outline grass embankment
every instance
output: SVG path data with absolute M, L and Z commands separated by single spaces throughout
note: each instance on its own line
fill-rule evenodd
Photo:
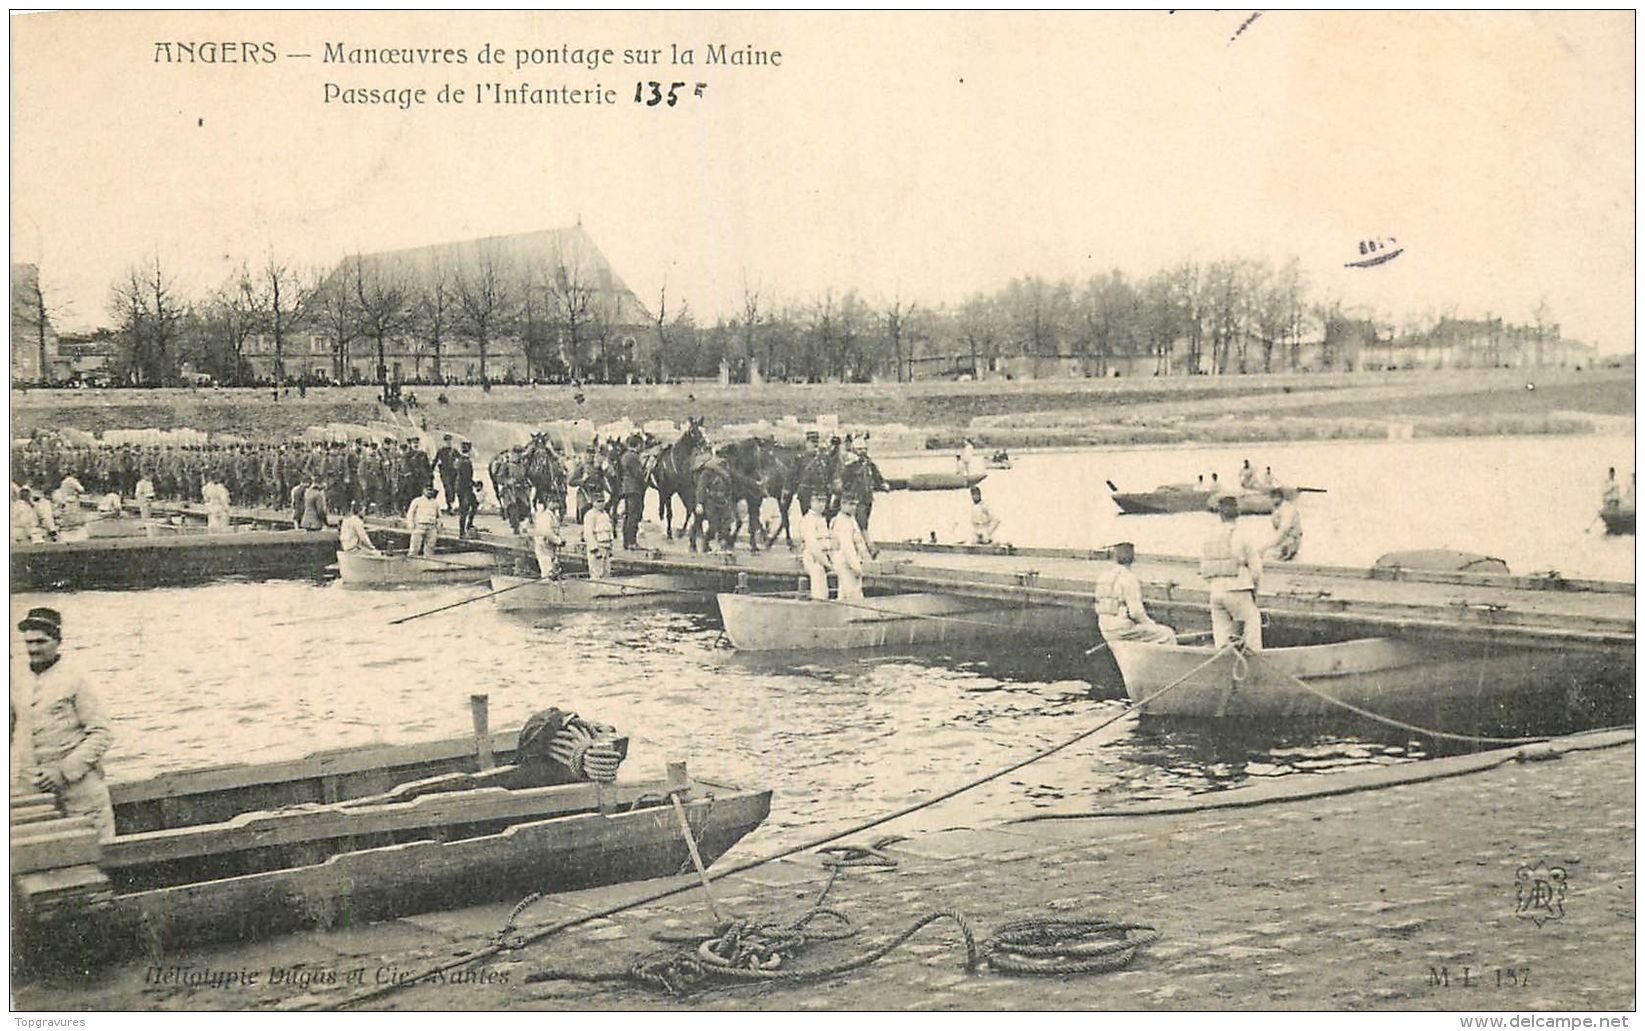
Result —
M 569 387 L 450 387 L 448 405 L 433 404 L 437 389 L 418 388 L 428 426 L 465 434 L 482 419 L 533 424 L 578 417 L 599 424 L 627 417 L 637 422 L 702 416 L 711 431 L 726 424 L 836 414 L 845 429 L 899 424 L 922 430 L 932 448 L 952 449 L 968 438 L 985 447 L 1090 446 L 1431 437 L 1588 433 L 1631 428 L 1635 386 L 1631 370 L 1587 372 L 1540 371 L 1535 389 L 1528 390 L 1526 370 L 1464 372 L 1109 380 L 926 382 L 910 384 L 721 386 L 714 384 L 585 388 L 579 404 Z M 370 387 L 317 389 L 276 399 L 267 390 L 35 391 L 12 393 L 12 433 L 24 437 L 50 427 L 73 427 L 96 433 L 114 429 L 187 427 L 263 440 L 285 439 L 324 423 L 367 423 L 385 417 Z

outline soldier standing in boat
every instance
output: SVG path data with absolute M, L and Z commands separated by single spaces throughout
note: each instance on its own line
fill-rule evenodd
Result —
M 863 599 L 862 579 L 864 568 L 873 555 L 857 519 L 857 500 L 847 495 L 842 501 L 840 510 L 833 518 L 830 527 L 834 542 L 833 557 L 838 579 L 837 598 L 840 602 Z
M 1176 637 L 1173 628 L 1155 622 L 1147 613 L 1142 596 L 1140 582 L 1131 568 L 1135 558 L 1135 546 L 1130 542 L 1120 542 L 1112 547 L 1113 565 L 1097 573 L 1094 608 L 1099 620 L 1099 628 L 1105 641 L 1125 640 L 1159 644 L 1176 644 Z
M 1609 467 L 1602 491 L 1601 508 L 1607 510 L 1615 509 L 1619 506 L 1621 495 L 1621 489 L 1616 477 L 1616 471 L 1614 467 Z
M 532 518 L 530 534 L 539 569 L 541 579 L 557 579 L 559 575 L 559 550 L 566 543 L 562 534 L 561 514 L 564 502 L 558 498 L 548 498 L 538 505 Z
M 612 545 L 614 534 L 612 522 L 606 506 L 603 491 L 596 485 L 589 496 L 589 507 L 584 517 L 583 526 L 585 553 L 589 576 L 593 580 L 606 580 L 611 576 Z
M 423 492 L 411 502 L 406 511 L 405 520 L 410 536 L 408 555 L 434 557 L 439 533 L 440 506 L 436 498 L 435 487 L 431 480 L 425 484 Z
M 1219 522 L 1217 528 L 1204 540 L 1200 570 L 1201 576 L 1208 582 L 1214 644 L 1220 649 L 1232 641 L 1237 623 L 1245 647 L 1250 650 L 1262 649 L 1261 615 L 1256 602 L 1262 571 L 1261 558 L 1257 549 L 1236 533 L 1239 511 L 1238 496 L 1221 492 L 1215 498 Z
M 326 493 L 320 480 L 309 483 L 303 494 L 300 522 L 300 528 L 309 531 L 324 530 L 328 526 L 329 511 Z
M 823 601 L 828 600 L 828 572 L 832 564 L 831 556 L 834 549 L 834 539 L 824 512 L 827 501 L 826 491 L 811 494 L 809 508 L 801 519 L 800 528 L 802 543 L 801 561 L 810 581 L 810 596 L 812 600 Z
M 1299 553 L 1302 536 L 1300 512 L 1296 503 L 1296 489 L 1273 485 L 1267 489 L 1275 504 L 1271 519 L 1275 535 L 1268 545 L 1261 550 L 1264 555 L 1272 553 L 1281 561 L 1291 561 Z
M 90 816 L 99 837 L 106 841 L 115 835 L 113 807 L 103 776 L 102 759 L 113 741 L 110 722 L 91 683 L 76 665 L 61 656 L 62 620 L 56 609 L 40 607 L 31 609 L 19 625 L 28 657 L 28 676 L 14 675 L 10 715 L 13 791 L 50 791 L 65 816 Z

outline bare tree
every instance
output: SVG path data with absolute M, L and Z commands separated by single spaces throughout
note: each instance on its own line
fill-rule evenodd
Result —
M 348 384 L 351 378 L 350 344 L 358 334 L 361 325 L 354 290 L 360 259 L 357 255 L 348 257 L 314 289 L 309 301 L 309 318 L 330 340 L 333 358 L 333 375 L 338 384 Z
M 980 376 L 983 369 L 992 370 L 994 359 L 998 356 L 1002 329 L 1002 320 L 998 303 L 992 298 L 979 292 L 964 303 L 958 314 L 960 340 L 969 348 L 972 376 Z
M 466 332 L 476 340 L 479 356 L 479 371 L 482 387 L 489 389 L 490 382 L 487 367 L 488 349 L 492 340 L 506 330 L 516 311 L 515 289 L 508 262 L 493 243 L 481 242 L 477 247 L 473 262 L 459 268 L 456 275 L 457 320 Z
M 207 333 L 216 343 L 219 354 L 219 375 L 232 383 L 241 383 L 245 377 L 244 349 L 247 343 L 263 326 L 263 313 L 259 307 L 251 272 L 243 263 L 207 300 L 202 313 Z
M 904 341 L 907 330 L 907 323 L 913 316 L 918 306 L 911 302 L 905 306 L 899 296 L 893 299 L 885 312 L 885 320 L 887 336 L 892 346 L 893 356 L 896 366 L 896 380 L 899 384 L 905 381 Z
M 758 286 L 750 284 L 745 273 L 743 288 L 743 303 L 740 320 L 743 331 L 746 355 L 750 365 L 750 381 L 752 381 L 752 369 L 756 359 L 756 340 L 761 322 L 761 293 Z M 762 373 L 769 376 L 772 357 L 769 343 Z
M 274 376 L 276 388 L 286 380 L 284 365 L 284 348 L 287 337 L 301 327 L 307 319 L 314 292 L 307 277 L 290 265 L 270 255 L 257 277 L 256 306 L 262 317 L 263 326 L 271 335 L 274 346 Z
M 164 272 L 161 261 L 157 257 L 141 265 L 131 266 L 122 280 L 115 285 L 111 299 L 111 310 L 120 322 L 119 331 L 126 344 L 128 375 L 138 385 L 162 385 L 173 377 L 175 360 L 174 347 L 186 307 L 177 294 L 173 280 Z
M 353 263 L 353 290 L 358 321 L 365 335 L 375 340 L 377 356 L 377 381 L 382 389 L 385 403 L 388 399 L 387 340 L 406 331 L 415 318 L 414 292 L 409 274 L 405 266 L 380 259 L 367 263 L 357 253 Z
M 437 253 L 426 275 L 421 280 L 414 306 L 414 321 L 432 355 L 432 378 L 437 382 L 444 381 L 441 361 L 444 342 L 450 332 L 457 307 L 456 293 L 451 272 L 441 257 Z

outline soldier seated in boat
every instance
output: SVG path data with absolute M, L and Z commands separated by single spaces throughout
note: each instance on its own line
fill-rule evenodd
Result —
M 1275 506 L 1271 518 L 1275 535 L 1262 550 L 1264 556 L 1272 554 L 1282 561 L 1291 561 L 1299 553 L 1302 536 L 1300 513 L 1296 503 L 1296 488 L 1285 488 L 1275 485 L 1268 489 Z
M 1094 608 L 1098 616 L 1101 633 L 1106 641 L 1127 640 L 1158 644 L 1176 644 L 1174 629 L 1156 622 L 1147 614 L 1138 579 L 1131 568 L 1135 558 L 1135 546 L 1130 542 L 1120 542 L 1112 548 L 1113 565 L 1099 572 L 1096 583 Z
M 970 489 L 972 504 L 970 515 L 972 531 L 972 543 L 982 545 L 992 544 L 994 535 L 1001 522 L 991 511 L 983 500 L 981 488 L 973 485 Z
M 1240 500 L 1232 493 L 1217 493 L 1214 497 L 1219 520 L 1218 526 L 1206 539 L 1203 545 L 1200 574 L 1208 582 L 1214 644 L 1219 649 L 1230 643 L 1237 623 L 1246 649 L 1261 650 L 1261 616 L 1256 601 L 1262 570 L 1260 554 L 1257 548 L 1236 534 Z
M 382 554 L 372 542 L 363 519 L 363 502 L 354 499 L 349 506 L 349 510 L 341 522 L 339 530 L 339 550 L 345 552 L 364 552 L 372 554 Z

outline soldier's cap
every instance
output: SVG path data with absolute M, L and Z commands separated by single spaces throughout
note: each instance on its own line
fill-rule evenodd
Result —
M 841 509 L 858 507 L 858 499 L 853 496 L 846 496 L 841 501 Z
M 835 435 L 830 438 L 830 444 L 837 445 L 841 443 L 840 436 Z
M 453 434 L 447 433 L 443 435 L 443 439 L 449 441 L 453 439 Z
M 24 619 L 19 622 L 18 627 L 19 631 L 39 630 L 60 641 L 62 637 L 62 617 L 57 610 L 46 607 L 30 608 Z
M 820 433 L 817 431 L 807 431 L 805 438 L 806 442 L 811 443 L 820 442 Z
M 633 433 L 628 437 L 627 442 L 630 446 L 640 446 L 643 442 L 643 437 L 638 433 Z
M 471 449 L 471 442 L 464 440 L 460 446 L 461 450 L 467 451 Z
M 1111 546 L 1110 551 L 1117 561 L 1122 555 L 1127 556 L 1134 557 L 1135 553 L 1135 544 L 1129 541 L 1123 541 L 1115 543 Z

